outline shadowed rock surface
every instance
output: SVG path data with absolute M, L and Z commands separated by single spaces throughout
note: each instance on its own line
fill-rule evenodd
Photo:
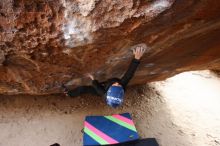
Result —
M 146 43 L 152 49 L 143 56 L 141 64 L 135 76 L 132 80 L 130 84 L 145 84 L 143 83 L 164 79 L 184 71 L 208 69 L 220 70 L 220 0 L 206 0 L 202 1 L 192 0 L 188 1 L 184 0 L 119 0 L 115 1 L 103 0 L 30 0 L 25 1 L 21 0 L 0 0 L 0 94 L 49 94 L 61 92 L 60 85 L 64 82 L 73 87 L 91 82 L 83 75 L 89 72 L 94 74 L 97 79 L 102 80 L 113 77 L 120 77 L 125 72 L 132 57 L 131 47 L 140 43 Z

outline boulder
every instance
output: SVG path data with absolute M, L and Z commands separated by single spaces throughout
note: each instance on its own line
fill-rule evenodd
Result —
M 86 85 L 90 84 L 90 80 L 84 76 L 87 73 L 92 73 L 96 79 L 103 81 L 112 77 L 121 77 L 126 70 L 133 56 L 131 49 L 133 46 L 144 43 L 148 45 L 151 49 L 142 58 L 141 63 L 134 77 L 129 85 L 143 84 L 154 81 L 163 80 L 174 75 L 185 71 L 209 69 L 220 70 L 220 0 L 207 0 L 203 1 L 193 0 L 188 1 L 184 0 L 119 0 L 115 1 L 105 0 L 40 0 L 30 1 L 16 0 L 12 1 L 8 0 L 0 0 L 0 94 L 27 94 L 38 95 L 59 93 L 62 92 L 60 86 L 64 83 L 71 88 L 81 85 Z

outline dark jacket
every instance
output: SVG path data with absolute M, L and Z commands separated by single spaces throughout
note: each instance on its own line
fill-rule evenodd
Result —
M 98 82 L 97 80 L 93 80 L 92 83 L 93 87 L 95 88 L 97 92 L 100 96 L 104 96 L 106 92 L 107 92 L 109 88 L 113 83 L 117 82 L 122 85 L 122 86 L 124 89 L 124 91 L 126 87 L 129 82 L 134 75 L 135 72 L 137 68 L 140 63 L 140 61 L 136 59 L 133 59 L 131 62 L 127 71 L 121 79 L 117 78 L 113 78 L 106 80 L 108 81 L 102 82 Z

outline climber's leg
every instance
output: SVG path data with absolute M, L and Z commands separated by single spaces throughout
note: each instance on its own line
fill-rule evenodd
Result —
M 67 93 L 67 94 L 72 97 L 80 96 L 82 94 L 87 94 L 98 95 L 98 94 L 95 89 L 94 87 L 90 86 L 81 86 L 76 88 L 72 90 L 69 90 Z

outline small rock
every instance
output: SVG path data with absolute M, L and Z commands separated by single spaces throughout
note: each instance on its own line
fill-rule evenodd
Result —
M 219 141 L 215 140 L 214 141 L 215 143 L 219 145 L 220 143 Z

